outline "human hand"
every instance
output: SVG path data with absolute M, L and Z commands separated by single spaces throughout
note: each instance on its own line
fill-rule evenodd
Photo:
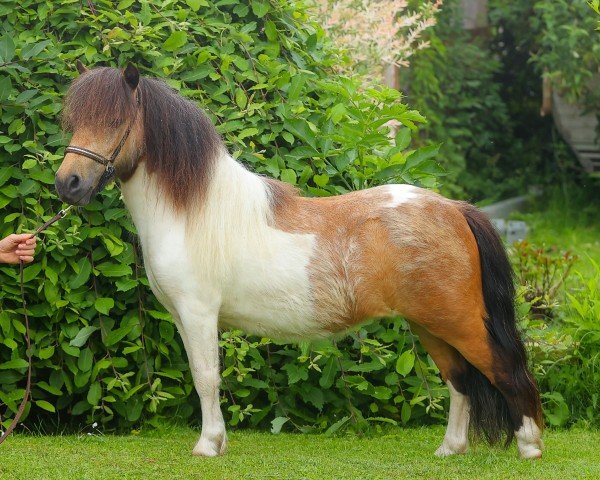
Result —
M 25 263 L 32 262 L 35 251 L 37 239 L 30 234 L 11 234 L 0 241 L 0 263 L 18 264 L 21 259 Z

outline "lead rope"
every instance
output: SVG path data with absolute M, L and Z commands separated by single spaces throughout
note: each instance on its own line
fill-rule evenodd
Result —
M 24 280 L 24 264 L 22 260 L 19 261 L 20 269 L 19 275 L 20 281 L 20 286 L 21 298 L 25 323 L 26 352 L 28 359 L 28 367 L 26 388 L 24 396 L 15 416 L 7 430 L 0 437 L 0 445 L 4 442 L 9 435 L 13 432 L 23 413 L 31 393 L 31 382 L 32 364 L 31 345 L 28 314 L 27 313 L 27 304 L 25 295 Z M 29 238 L 33 238 L 64 217 L 73 205 L 61 210 L 57 214 L 38 228 Z

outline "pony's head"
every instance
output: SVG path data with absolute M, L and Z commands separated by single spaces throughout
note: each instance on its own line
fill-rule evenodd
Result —
M 73 133 L 70 145 L 56 176 L 56 186 L 59 197 L 69 204 L 86 205 L 108 179 L 106 163 L 114 167 L 116 176 L 126 182 L 143 162 L 148 174 L 155 176 L 156 184 L 171 201 L 175 208 L 184 208 L 206 192 L 213 165 L 224 148 L 221 139 L 208 117 L 195 104 L 181 96 L 162 81 L 157 79 L 141 77 L 136 67 L 130 63 L 124 70 L 107 67 L 88 69 L 78 62 L 79 77 L 73 82 L 66 95 L 62 117 L 63 128 Z
M 77 147 L 66 154 L 63 162 L 56 175 L 55 184 L 60 198 L 67 203 L 79 205 L 86 205 L 102 185 L 107 167 L 106 162 L 112 159 L 111 165 L 119 178 L 126 178 L 132 174 L 140 157 L 144 154 L 143 118 L 139 87 L 140 76 L 137 68 L 130 63 L 124 70 L 103 67 L 88 70 L 78 61 L 78 69 L 81 75 L 75 80 L 67 92 L 62 117 L 63 127 L 72 133 L 71 146 Z M 113 154 L 118 150 L 117 154 L 112 160 Z

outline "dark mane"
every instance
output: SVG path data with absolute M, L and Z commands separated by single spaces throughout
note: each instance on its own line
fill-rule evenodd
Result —
M 223 146 L 222 140 L 207 115 L 192 102 L 181 96 L 161 80 L 141 77 L 138 86 L 143 117 L 145 153 L 143 157 L 150 174 L 155 174 L 159 186 L 172 201 L 175 207 L 182 208 L 206 192 L 213 167 Z M 74 81 L 67 94 L 62 115 L 63 126 L 68 132 L 80 127 L 103 128 L 125 124 L 135 117 L 137 105 L 133 92 L 126 82 L 120 69 L 101 67 L 87 71 Z

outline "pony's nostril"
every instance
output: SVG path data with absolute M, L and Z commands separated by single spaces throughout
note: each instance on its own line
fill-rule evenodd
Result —
M 71 175 L 68 182 L 68 188 L 70 192 L 77 190 L 80 185 L 81 181 L 80 177 L 77 175 Z

